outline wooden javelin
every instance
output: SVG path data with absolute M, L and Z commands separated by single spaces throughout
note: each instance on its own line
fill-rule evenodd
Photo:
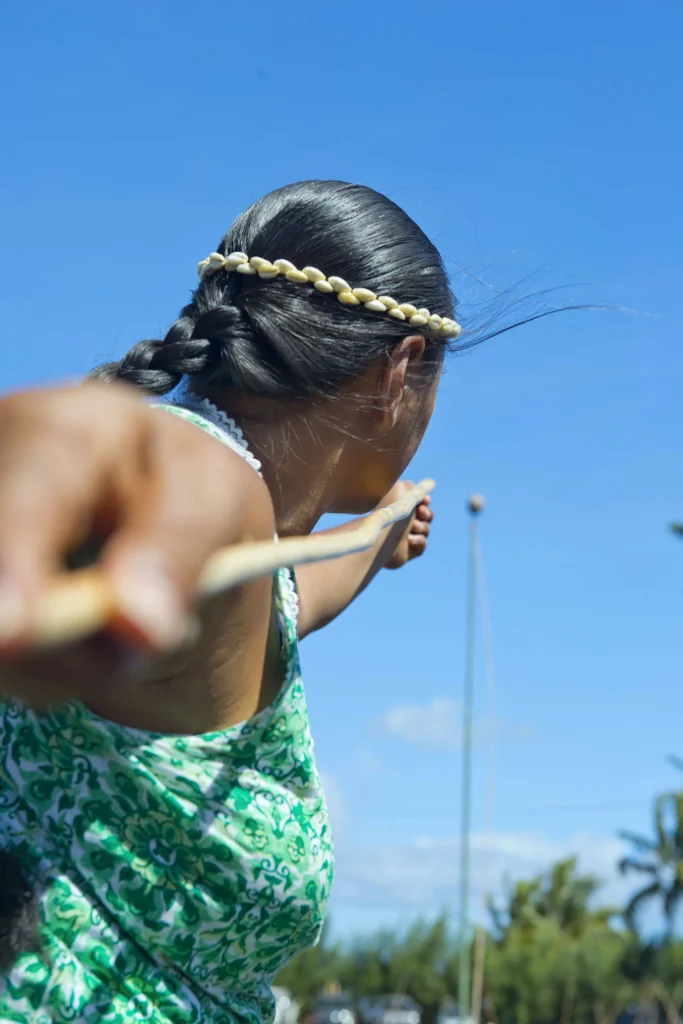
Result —
M 197 598 L 206 598 L 268 575 L 280 568 L 337 558 L 367 550 L 376 542 L 383 530 L 409 516 L 435 485 L 433 480 L 425 479 L 413 487 L 400 499 L 388 506 L 375 510 L 347 531 L 331 535 L 323 533 L 272 541 L 247 543 L 218 549 L 208 560 L 200 576 Z M 31 642 L 35 647 L 50 647 L 80 640 L 106 627 L 115 611 L 115 600 L 105 576 L 98 568 L 92 568 L 65 574 L 54 582 L 39 602 Z

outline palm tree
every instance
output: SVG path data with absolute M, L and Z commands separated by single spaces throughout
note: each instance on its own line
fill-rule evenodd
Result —
M 576 858 L 569 858 L 554 865 L 551 870 L 550 883 L 542 892 L 539 910 L 542 916 L 553 917 L 564 931 L 578 936 L 584 932 L 589 924 L 606 924 L 614 912 L 611 908 L 590 909 L 590 903 L 600 887 L 600 882 L 594 875 L 578 875 Z
M 621 837 L 633 845 L 633 855 L 622 858 L 619 864 L 620 871 L 625 874 L 636 873 L 647 876 L 646 884 L 632 896 L 625 909 L 625 918 L 633 928 L 639 910 L 652 901 L 661 901 L 670 934 L 673 928 L 676 909 L 683 898 L 683 792 L 662 794 L 656 799 L 654 811 L 655 837 L 650 838 L 628 832 L 620 833 Z
M 523 930 L 532 929 L 543 920 L 553 920 L 562 931 L 576 937 L 582 935 L 590 925 L 606 925 L 616 912 L 612 907 L 592 909 L 590 903 L 600 887 L 600 881 L 592 875 L 578 875 L 576 858 L 568 858 L 553 865 L 549 872 L 537 876 L 528 882 L 522 881 L 517 883 L 508 895 L 506 907 L 502 909 L 490 904 L 490 911 L 496 931 L 501 938 L 515 925 Z

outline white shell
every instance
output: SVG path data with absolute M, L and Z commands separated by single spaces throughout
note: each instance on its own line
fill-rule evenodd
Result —
M 233 269 L 242 264 L 248 263 L 248 259 L 247 255 L 241 252 L 233 252 L 226 257 L 226 264 Z
M 364 303 L 376 300 L 377 297 L 375 293 L 368 289 L 364 288 L 355 288 L 351 291 L 360 301 Z
M 264 280 L 272 280 L 280 275 L 280 270 L 274 264 L 266 263 L 261 265 L 258 271 L 259 277 Z
M 446 325 L 442 325 L 441 329 L 441 333 L 448 337 L 458 337 L 461 332 L 461 326 L 454 321 L 452 321 Z
M 299 283 L 308 283 L 308 279 L 306 275 L 301 271 L 295 269 L 293 270 L 289 270 L 285 272 L 285 275 L 288 280 L 293 281 Z
M 344 279 L 334 276 L 327 278 L 334 290 L 339 293 L 347 291 L 351 291 L 351 287 Z
M 235 270 L 242 274 L 252 276 L 256 274 L 263 280 L 273 280 L 283 273 L 289 281 L 300 283 L 312 283 L 317 290 L 324 294 L 337 293 L 338 300 L 346 305 L 358 305 L 362 303 L 368 310 L 379 313 L 385 313 L 400 321 L 408 320 L 411 326 L 428 328 L 444 337 L 458 337 L 462 331 L 460 325 L 451 318 L 432 314 L 424 307 L 418 308 L 409 303 L 399 304 L 392 296 L 377 295 L 369 289 L 361 287 L 353 288 L 342 278 L 334 276 L 328 278 L 317 268 L 308 265 L 300 272 L 290 260 L 280 258 L 272 262 L 262 257 L 248 257 L 245 253 L 236 251 L 226 257 L 214 251 L 196 267 L 201 281 L 207 274 L 220 269 Z

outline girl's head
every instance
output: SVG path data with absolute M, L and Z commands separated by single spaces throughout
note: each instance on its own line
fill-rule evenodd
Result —
M 94 375 L 124 380 L 158 396 L 173 390 L 185 377 L 192 391 L 219 396 L 222 406 L 239 414 L 242 410 L 307 408 L 311 416 L 334 420 L 354 439 L 359 493 L 344 502 L 349 509 L 368 504 L 399 476 L 414 453 L 429 420 L 448 336 L 360 305 L 346 305 L 310 284 L 298 284 L 281 275 L 272 280 L 219 268 L 207 272 L 163 341 L 142 341 L 121 362 L 99 368 Z M 281 188 L 263 197 L 236 219 L 216 250 L 224 257 L 236 251 L 269 260 L 287 259 L 297 268 L 316 267 L 327 277 L 341 277 L 354 288 L 360 287 L 452 320 L 454 303 L 439 252 L 422 231 L 394 202 L 366 187 L 333 181 L 307 181 Z

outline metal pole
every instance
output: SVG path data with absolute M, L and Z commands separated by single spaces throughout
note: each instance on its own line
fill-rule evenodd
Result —
M 477 518 L 484 508 L 484 499 L 479 495 L 473 495 L 468 502 L 468 510 L 470 514 L 470 544 L 467 589 L 468 593 L 465 647 L 465 687 L 463 707 L 463 728 L 461 840 L 460 862 L 461 880 L 459 985 L 458 1000 L 460 1022 L 466 1020 L 471 1015 L 471 968 L 469 944 L 469 856 L 471 816 L 472 730 L 476 633 L 476 603 L 477 591 L 476 568 Z

